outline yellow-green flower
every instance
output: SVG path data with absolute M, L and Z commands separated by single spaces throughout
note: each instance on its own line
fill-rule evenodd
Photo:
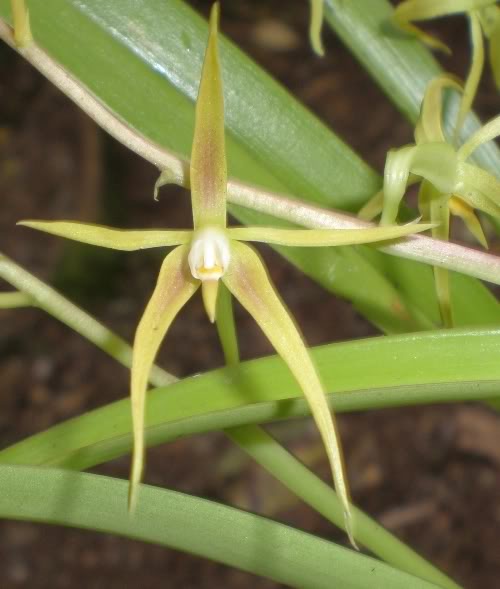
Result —
M 500 181 L 490 173 L 467 161 L 474 151 L 482 144 L 500 135 L 500 115 L 481 128 L 457 149 L 446 140 L 442 127 L 442 92 L 446 87 L 461 91 L 459 82 L 454 77 L 443 75 L 430 82 L 426 90 L 415 132 L 415 144 L 389 151 L 386 160 L 383 190 L 370 201 L 360 213 L 361 218 L 372 219 L 382 210 L 381 225 L 390 225 L 396 221 L 399 206 L 408 186 L 420 182 L 418 206 L 424 222 L 433 222 L 432 237 L 448 240 L 450 213 L 461 217 L 470 231 L 483 246 L 487 247 L 486 239 L 474 209 L 482 211 L 500 219 Z M 435 268 L 436 289 L 444 324 L 450 326 L 452 321 L 447 270 Z
M 344 507 L 347 532 L 354 544 L 349 497 L 335 421 L 329 410 L 322 385 L 298 330 L 271 283 L 263 263 L 255 250 L 242 241 L 252 241 L 291 246 L 310 247 L 357 244 L 392 239 L 427 229 L 428 225 L 411 224 L 399 227 L 376 227 L 359 230 L 300 230 L 254 227 L 227 227 L 226 202 L 227 175 L 225 150 L 223 96 L 217 41 L 219 6 L 214 3 L 210 20 L 210 30 L 196 108 L 195 130 L 190 167 L 190 180 L 194 230 L 120 230 L 94 225 L 63 221 L 56 222 L 24 221 L 23 225 L 89 244 L 127 251 L 156 247 L 177 246 L 164 259 L 154 291 L 137 328 L 134 343 L 131 376 L 131 397 L 133 428 L 133 452 L 130 487 L 130 508 L 134 506 L 144 466 L 144 425 L 146 392 L 150 371 L 159 347 L 176 315 L 200 286 L 209 321 L 215 321 L 218 288 L 220 280 L 255 319 L 288 366 L 303 390 L 327 451 L 336 488 Z
M 393 20 L 403 29 L 415 35 L 432 48 L 437 48 L 449 53 L 449 48 L 439 40 L 421 30 L 411 23 L 456 14 L 465 13 L 470 21 L 470 26 L 472 49 L 472 60 L 470 70 L 465 85 L 457 123 L 457 133 L 462 126 L 463 121 L 473 102 L 477 91 L 484 64 L 484 46 L 483 35 L 489 42 L 489 57 L 496 85 L 500 90 L 500 8 L 496 5 L 498 0 L 405 0 L 398 5 L 394 11 Z

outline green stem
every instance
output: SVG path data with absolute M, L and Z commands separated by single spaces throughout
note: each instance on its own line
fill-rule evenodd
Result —
M 116 335 L 104 326 L 42 281 L 34 276 L 5 256 L 0 253 L 0 277 L 16 288 L 31 300 L 31 304 L 43 310 L 60 321 L 104 351 L 124 366 L 131 367 L 132 350 L 125 340 Z M 151 383 L 157 386 L 162 386 L 175 381 L 174 377 L 156 366 L 151 372 Z

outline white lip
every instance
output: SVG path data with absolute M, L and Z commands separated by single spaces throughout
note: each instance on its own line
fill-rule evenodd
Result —
M 229 241 L 224 233 L 218 229 L 214 228 L 205 228 L 196 233 L 191 244 L 191 248 L 188 257 L 188 261 L 191 272 L 194 278 L 204 281 L 207 280 L 217 280 L 223 276 L 229 265 L 230 261 L 230 250 Z

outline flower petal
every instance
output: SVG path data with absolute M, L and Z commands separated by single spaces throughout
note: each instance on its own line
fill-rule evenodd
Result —
M 210 29 L 196 105 L 195 126 L 190 168 L 190 178 L 194 228 L 210 226 L 226 227 L 226 193 L 227 177 L 224 130 L 224 107 L 222 82 L 217 43 L 219 4 L 215 3 L 212 8 L 210 19 Z
M 415 130 L 415 139 L 416 143 L 440 142 L 444 142 L 445 138 L 442 127 L 443 95 L 443 90 L 447 88 L 452 88 L 462 93 L 463 89 L 458 79 L 451 75 L 447 74 L 436 77 L 429 82 L 426 88 L 424 97 L 422 102 L 421 111 Z
M 453 14 L 457 14 L 490 5 L 496 0 L 405 0 L 398 5 L 394 12 L 393 19 L 399 27 L 415 35 L 422 41 L 431 47 L 437 49 L 450 53 L 449 48 L 443 43 L 411 24 L 411 22 L 431 19 Z
M 271 283 L 265 268 L 257 253 L 247 245 L 233 241 L 231 265 L 222 280 L 231 292 L 254 318 L 277 351 L 286 363 L 301 387 L 310 406 L 312 414 L 322 437 L 330 463 L 336 488 L 343 505 L 347 532 L 354 546 L 353 527 L 349 496 L 344 469 L 339 438 L 334 418 L 327 404 L 323 388 L 305 345 L 298 330 Z
M 383 203 L 384 197 L 383 190 L 380 190 L 372 196 L 363 206 L 359 211 L 357 215 L 359 219 L 367 221 L 373 221 L 376 217 L 380 215 L 383 209 Z
M 371 227 L 360 229 L 287 229 L 258 227 L 237 227 L 228 229 L 229 238 L 236 240 L 260 242 L 295 247 L 320 247 L 352 245 L 390 240 L 431 229 L 431 224 L 412 224 L 399 226 Z
M 481 127 L 458 149 L 457 153 L 459 158 L 463 160 L 468 159 L 471 155 L 479 146 L 500 136 L 500 116 L 497 116 Z
M 465 84 L 458 114 L 454 135 L 458 137 L 467 113 L 471 110 L 472 104 L 475 98 L 484 66 L 484 48 L 483 33 L 478 15 L 476 11 L 470 11 L 468 14 L 470 22 L 470 28 L 472 51 L 472 59 L 470 69 Z
M 150 371 L 159 347 L 169 327 L 177 314 L 198 288 L 200 283 L 192 278 L 186 261 L 188 250 L 188 246 L 180 246 L 171 252 L 163 262 L 155 289 L 140 321 L 135 334 L 131 375 L 131 401 L 133 428 L 133 452 L 129 496 L 129 509 L 133 511 L 137 498 L 138 485 L 142 476 L 144 457 L 144 429 L 146 390 Z
M 101 247 L 125 251 L 131 251 L 150 248 L 178 245 L 186 243 L 191 239 L 193 232 L 189 230 L 121 230 L 99 225 L 67 221 L 34 221 L 28 220 L 17 223 L 20 225 L 43 231 L 50 234 Z
M 309 34 L 311 44 L 316 54 L 322 56 L 324 55 L 324 49 L 321 38 L 321 30 L 323 22 L 324 0 L 310 0 L 311 12 Z
M 470 232 L 485 249 L 488 249 L 488 245 L 487 240 L 482 228 L 481 224 L 472 207 L 460 198 L 452 196 L 449 201 L 449 206 L 451 214 L 460 217 Z
M 453 193 L 459 196 L 474 208 L 481 210 L 495 217 L 500 218 L 500 181 L 490 173 L 474 165 L 463 162 L 458 166 L 457 185 Z
M 384 208 L 382 213 L 381 224 L 390 225 L 395 222 L 401 200 L 409 183 L 409 177 L 410 173 L 414 174 L 428 180 L 440 191 L 444 193 L 451 193 L 456 183 L 457 163 L 457 156 L 452 146 L 444 142 L 424 143 L 389 151 L 387 157 L 384 173 Z

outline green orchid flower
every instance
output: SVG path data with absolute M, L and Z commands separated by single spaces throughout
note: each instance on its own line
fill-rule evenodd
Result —
M 444 240 L 449 240 L 449 220 L 451 214 L 462 218 L 468 229 L 483 247 L 487 247 L 487 242 L 474 208 L 500 219 L 500 181 L 490 173 L 467 161 L 474 151 L 482 144 L 500 135 L 500 115 L 481 128 L 462 145 L 456 148 L 446 140 L 442 126 L 442 93 L 444 89 L 451 88 L 458 91 L 463 90 L 460 84 L 453 76 L 443 75 L 430 82 L 426 90 L 415 132 L 415 144 L 389 151 L 386 160 L 383 189 L 360 211 L 359 216 L 369 221 L 382 212 L 381 225 L 389 225 L 395 222 L 400 204 L 408 186 L 420 182 L 418 206 L 424 222 L 433 222 L 432 236 Z M 448 326 L 452 326 L 448 273 L 444 269 L 434 268 L 436 287 L 443 323 Z
M 500 8 L 496 5 L 498 0 L 405 0 L 396 7 L 393 16 L 393 20 L 399 27 L 416 36 L 429 46 L 450 53 L 449 48 L 440 41 L 415 26 L 413 22 L 426 20 L 454 14 L 465 13 L 469 19 L 472 49 L 472 56 L 471 65 L 464 88 L 463 96 L 460 107 L 456 131 L 458 133 L 461 128 L 466 115 L 470 109 L 475 97 L 484 66 L 484 46 L 483 35 L 489 42 L 489 57 L 496 85 L 500 91 Z
M 254 318 L 288 366 L 303 390 L 325 446 L 337 491 L 344 506 L 346 529 L 353 544 L 354 540 L 349 495 L 336 425 L 327 403 L 324 390 L 303 340 L 289 313 L 271 283 L 263 263 L 257 252 L 243 241 L 263 242 L 288 246 L 313 247 L 356 244 L 393 239 L 428 229 L 429 225 L 410 224 L 405 226 L 375 227 L 359 230 L 304 230 L 254 227 L 227 227 L 226 198 L 227 177 L 225 148 L 223 92 L 217 44 L 219 5 L 214 3 L 211 14 L 209 36 L 196 106 L 194 138 L 190 166 L 190 180 L 194 230 L 120 230 L 101 226 L 65 221 L 24 221 L 19 224 L 92 245 L 127 251 L 170 246 L 177 246 L 166 257 L 161 267 L 156 286 L 137 328 L 134 341 L 131 375 L 131 398 L 133 429 L 133 450 L 129 502 L 132 510 L 135 504 L 144 466 L 144 428 L 146 393 L 149 374 L 159 347 L 176 315 L 200 287 L 206 312 L 212 323 L 216 318 L 218 289 L 220 280 Z

